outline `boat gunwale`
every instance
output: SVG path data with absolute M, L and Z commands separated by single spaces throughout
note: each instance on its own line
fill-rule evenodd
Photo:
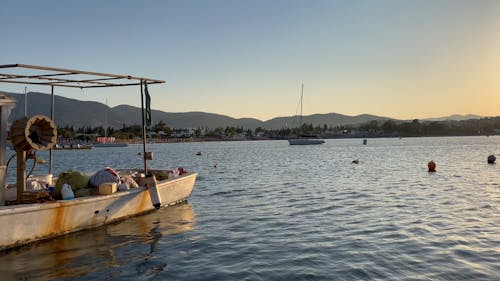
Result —
M 80 205 L 89 203 L 94 202 L 102 201 L 125 196 L 136 193 L 140 193 L 149 189 L 147 187 L 139 186 L 139 187 L 106 195 L 93 195 L 82 197 L 77 197 L 73 199 L 69 200 L 59 200 L 40 203 L 21 204 L 17 205 L 1 206 L 0 209 L 0 216 L 11 215 L 15 213 L 25 213 L 48 209 L 53 209 L 63 207 L 67 207 L 75 205 Z M 199 174 L 195 172 L 188 172 L 180 176 L 172 179 L 160 180 L 158 182 L 158 186 L 168 183 L 172 183 L 183 180 L 189 177 L 195 177 Z

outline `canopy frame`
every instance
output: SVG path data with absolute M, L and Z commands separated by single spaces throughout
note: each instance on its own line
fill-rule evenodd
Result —
M 105 73 L 49 67 L 21 64 L 9 64 L 5 65 L 0 65 L 0 83 L 30 84 L 31 85 L 46 85 L 62 87 L 81 88 L 81 89 L 88 88 L 116 87 L 125 86 L 140 86 L 142 81 L 150 85 L 153 84 L 165 83 L 165 81 L 156 79 L 142 77 L 138 77 L 130 75 L 121 75 Z M 17 74 L 13 72 L 9 73 L 4 72 L 5 68 L 11 70 L 16 69 L 37 71 L 41 74 Z M 70 75 L 78 76 L 72 79 L 66 77 Z
M 31 85 L 45 85 L 51 87 L 51 114 L 50 118 L 54 121 L 54 87 L 81 88 L 79 89 L 96 88 L 121 87 L 126 86 L 140 86 L 141 102 L 142 128 L 144 172 L 147 176 L 147 163 L 150 153 L 146 153 L 146 141 L 144 113 L 145 110 L 143 101 L 144 97 L 143 85 L 148 85 L 165 83 L 165 81 L 151 78 L 97 72 L 50 67 L 22 64 L 8 64 L 4 65 L 0 65 L 0 83 L 5 83 Z M 52 173 L 52 148 L 49 153 L 49 173 Z M 35 74 L 27 72 L 40 72 Z

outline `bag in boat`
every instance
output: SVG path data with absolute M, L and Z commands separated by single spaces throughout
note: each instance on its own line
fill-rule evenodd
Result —
M 138 184 L 131 175 L 125 175 L 121 177 L 123 183 L 121 183 L 126 185 L 126 189 L 124 190 L 132 188 L 137 188 L 139 186 Z
M 180 167 L 173 169 L 174 170 L 168 172 L 168 177 L 169 179 L 174 178 L 176 178 L 188 172 L 182 167 Z
M 68 170 L 68 171 L 61 173 L 58 177 L 56 185 L 54 191 L 54 199 L 62 199 L 62 195 L 61 192 L 62 188 L 65 183 L 69 184 L 74 192 L 75 192 L 79 189 L 83 188 L 87 188 L 89 183 L 89 177 L 82 172 L 78 171 Z
M 120 178 L 117 172 L 111 168 L 107 167 L 107 168 L 100 170 L 90 177 L 89 184 L 94 187 L 99 187 L 100 184 L 105 183 L 120 183 Z
M 45 189 L 45 185 L 41 182 L 37 180 L 28 178 L 28 179 L 26 182 L 26 189 L 27 191 L 36 192 L 40 191 Z
M 28 191 L 37 192 L 43 190 L 45 190 L 47 187 L 52 185 L 52 174 L 48 174 L 44 175 L 38 175 L 40 176 L 31 175 L 27 178 L 26 185 L 26 190 Z

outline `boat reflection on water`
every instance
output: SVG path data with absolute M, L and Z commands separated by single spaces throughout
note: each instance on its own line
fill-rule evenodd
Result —
M 0 275 L 3 280 L 38 280 L 69 279 L 87 276 L 93 272 L 109 271 L 109 268 L 125 267 L 129 264 L 134 264 L 138 267 L 145 266 L 149 266 L 151 270 L 161 271 L 167 264 L 148 264 L 148 257 L 154 253 L 156 244 L 167 236 L 187 232 L 194 228 L 196 217 L 192 206 L 188 203 L 177 205 L 169 206 L 142 216 L 135 217 L 113 224 L 106 225 L 92 230 L 82 231 L 46 241 L 37 242 L 17 248 L 0 252 Z M 136 271 L 142 271 L 140 267 Z

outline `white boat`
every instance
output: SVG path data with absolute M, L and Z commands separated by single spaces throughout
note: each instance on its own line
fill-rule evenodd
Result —
M 72 143 L 68 143 L 70 144 L 57 144 L 52 148 L 55 150 L 77 150 L 88 149 L 92 149 L 92 145 L 84 144 Z M 13 146 L 11 149 L 14 150 Z
M 94 142 L 93 147 L 99 148 L 106 147 L 125 147 L 129 145 L 126 143 L 119 143 L 109 142 L 105 142 L 103 143 L 95 143 Z
M 288 139 L 289 144 L 292 145 L 312 145 L 323 144 L 324 142 L 325 141 L 316 136 L 314 136 L 302 135 L 302 134 L 297 137 Z M 302 84 L 301 90 L 300 105 L 299 126 L 301 129 L 302 127 L 302 111 L 303 97 L 303 93 L 304 85 Z
M 133 170 L 150 175 L 142 181 L 138 181 L 138 187 L 105 195 L 95 195 L 75 198 L 71 200 L 61 200 L 23 204 L 22 196 L 26 195 L 25 162 L 26 151 L 33 149 L 50 150 L 49 175 L 51 174 L 52 160 L 52 148 L 55 144 L 56 130 L 51 118 L 37 116 L 27 119 L 25 127 L 20 128 L 21 135 L 17 134 L 16 128 L 17 121 L 12 125 L 9 135 L 15 147 L 18 162 L 16 185 L 6 185 L 6 167 L 5 163 L 7 119 L 9 110 L 16 103 L 6 95 L 0 95 L 0 226 L 0 249 L 5 249 L 85 229 L 93 228 L 170 205 L 185 201 L 191 193 L 198 173 L 188 172 L 179 176 L 156 180 L 155 175 L 164 175 L 167 170 L 152 170 L 147 167 L 147 160 L 152 159 L 152 152 L 146 152 L 145 137 L 143 132 L 144 167 Z M 53 108 L 54 87 L 96 88 L 122 86 L 141 86 L 141 102 L 145 82 L 149 84 L 164 83 L 164 81 L 146 78 L 64 69 L 14 64 L 12 65 L 0 65 L 0 82 L 25 84 L 50 85 L 52 90 L 52 110 Z M 6 69 L 14 69 L 16 75 L 3 73 Z M 144 106 L 142 106 L 143 131 L 145 132 L 144 119 Z M 18 136 L 25 137 L 25 143 L 19 140 Z M 27 70 L 25 75 L 19 74 L 20 70 Z M 4 206 L 7 201 L 15 205 Z M 33 71 L 39 71 L 41 74 L 33 75 Z M 2 188 L 6 186 L 16 186 L 12 188 Z M 78 78 L 70 77 L 78 74 Z
M 305 138 L 299 138 L 289 139 L 288 141 L 290 145 L 306 145 L 323 144 L 324 142 L 325 141 L 321 139 L 311 138 L 303 137 Z
M 0 225 L 6 226 L 0 229 L 0 249 L 8 248 L 81 230 L 93 228 L 109 223 L 151 211 L 155 209 L 151 200 L 150 189 L 143 186 L 125 191 L 121 191 L 108 195 L 99 195 L 83 197 L 78 197 L 72 200 L 59 200 L 51 202 L 15 205 L 0 207 Z M 197 174 L 192 172 L 173 179 L 158 181 L 157 187 L 161 200 L 161 207 L 171 205 L 185 201 L 192 191 Z

